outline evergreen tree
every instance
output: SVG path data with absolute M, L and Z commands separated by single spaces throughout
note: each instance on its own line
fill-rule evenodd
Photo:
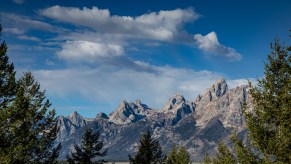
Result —
M 82 139 L 82 145 L 78 146 L 75 142 L 74 148 L 75 150 L 76 151 L 71 153 L 71 156 L 67 155 L 67 159 L 68 163 L 73 164 L 79 163 L 82 164 L 91 164 L 95 163 L 97 164 L 101 164 L 107 162 L 104 160 L 99 160 L 95 162 L 92 162 L 91 160 L 96 157 L 98 156 L 102 157 L 106 155 L 107 155 L 107 149 L 102 152 L 101 151 L 103 147 L 103 142 L 99 140 L 100 133 L 98 131 L 94 133 L 92 128 L 88 128 L 90 129 L 86 129 L 85 133 Z
M 291 56 L 286 47 L 277 40 L 275 40 L 274 44 L 271 44 L 271 52 L 268 56 L 268 60 L 265 64 L 265 77 L 259 80 L 257 87 L 253 87 L 250 91 L 253 99 L 254 109 L 254 113 L 247 113 L 246 115 L 247 125 L 252 143 L 252 145 L 262 153 L 264 162 L 274 162 L 291 163 L 291 91 Z
M 129 154 L 129 158 L 130 164 L 160 164 L 164 162 L 165 158 L 163 154 L 162 149 L 158 141 L 158 140 L 153 139 L 151 135 L 151 132 L 148 130 L 146 134 L 143 134 L 140 141 L 140 145 L 138 149 L 138 153 L 132 158 Z
M 207 164 L 211 164 L 212 162 L 211 157 L 210 159 L 209 155 L 207 151 L 204 157 L 204 162 L 202 163 Z
M 251 164 L 261 163 L 262 162 L 259 158 L 250 148 L 250 147 L 245 146 L 245 145 L 242 141 L 242 140 L 237 137 L 237 134 L 235 134 L 231 137 L 231 141 L 233 142 L 235 150 L 236 156 L 236 161 L 237 159 L 238 163 Z
M 34 79 L 31 73 L 25 73 L 22 78 L 16 81 L 15 78 L 15 73 L 13 64 L 9 64 L 8 57 L 6 53 L 7 48 L 5 43 L 1 43 L 0 64 L 1 68 L 0 72 L 1 74 L 0 78 L 1 84 L 0 93 L 1 91 L 0 100 L 1 101 L 0 108 L 0 159 L 1 163 L 55 163 L 61 146 L 53 144 L 56 137 L 58 128 L 57 127 L 57 121 L 55 117 L 55 110 L 47 111 L 51 104 L 45 97 L 45 92 L 40 90 L 40 85 Z
M 7 118 L 6 115 L 6 110 L 5 110 L 7 107 L 11 102 L 16 93 L 15 73 L 13 64 L 9 64 L 9 58 L 6 53 L 7 51 L 7 46 L 5 42 L 3 41 L 0 46 L 0 161 L 6 161 L 5 156 L 7 152 L 3 150 L 11 145 L 9 145 L 9 139 L 7 133 L 6 135 L 7 125 L 6 121 L 2 121 Z M 0 24 L 0 37 L 1 35 L 2 28 Z
M 291 53 L 290 55 L 291 47 L 288 48 L 280 43 L 279 40 L 275 40 L 274 44 L 271 44 L 271 52 L 267 58 L 268 60 L 265 64 L 265 77 L 259 80 L 258 79 L 258 84 L 255 88 L 251 85 L 250 93 L 253 99 L 253 103 L 254 111 L 246 113 L 246 119 L 250 142 L 252 144 L 249 146 L 254 148 L 258 154 L 254 153 L 250 148 L 245 146 L 242 141 L 235 136 L 231 138 L 231 139 L 235 146 L 236 161 L 240 163 L 291 163 L 291 108 Z M 229 157 L 229 159 L 233 159 L 229 153 L 227 153 L 228 150 L 225 145 L 220 145 L 218 154 L 214 162 L 223 161 L 221 156 Z
M 9 58 L 6 53 L 7 51 L 7 46 L 5 42 L 6 41 L 3 41 L 0 46 L 0 110 L 6 107 L 15 95 L 16 93 L 16 88 L 15 75 L 14 66 L 12 62 L 10 65 L 9 61 Z M 2 28 L 0 24 L 0 37 L 1 35 Z
M 237 163 L 237 162 L 234 156 L 233 155 L 224 143 L 220 143 L 218 146 L 218 152 L 215 159 L 213 159 L 213 164 L 233 164 Z
M 175 145 L 170 152 L 168 154 L 166 160 L 166 164 L 174 164 L 178 162 L 178 157 L 177 159 L 178 155 L 178 151 L 177 153 L 178 149 Z
M 188 164 L 192 163 L 190 161 L 190 156 L 186 149 L 184 148 L 186 147 L 180 146 L 178 147 L 174 146 L 172 150 L 169 153 L 166 160 L 166 164 Z
M 0 148 L 1 156 L 9 163 L 26 163 L 30 162 L 55 163 L 60 149 L 60 145 L 55 146 L 54 141 L 57 135 L 57 121 L 55 117 L 55 112 L 54 110 L 47 112 L 47 110 L 51 104 L 47 99 L 45 102 L 45 92 L 40 91 L 40 87 L 39 83 L 35 82 L 31 73 L 25 73 L 23 77 L 18 82 L 18 90 L 16 95 L 12 102 L 12 104 L 6 108 L 1 110 L 1 122 L 6 124 L 2 127 L 5 131 L 6 145 Z

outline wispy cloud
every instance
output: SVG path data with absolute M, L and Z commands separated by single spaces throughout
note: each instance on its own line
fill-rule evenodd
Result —
M 38 42 L 42 40 L 41 39 L 37 37 L 24 35 L 20 35 L 19 37 L 18 35 L 18 39 L 27 40 Z
M 234 88 L 238 86 L 244 85 L 248 85 L 248 82 L 251 82 L 253 86 L 254 85 L 257 85 L 257 79 L 253 78 L 247 78 L 243 79 L 236 79 L 228 80 L 227 83 L 230 88 Z
M 222 76 L 219 74 L 214 72 L 204 71 L 196 71 L 188 69 L 179 69 L 167 66 L 155 66 L 151 65 L 153 72 L 140 72 L 132 69 L 120 68 L 112 66 L 104 66 L 92 69 L 84 67 L 80 68 L 74 68 L 59 70 L 37 70 L 33 72 L 41 83 L 43 88 L 48 88 L 47 93 L 56 97 L 63 98 L 67 98 L 71 95 L 78 95 L 85 99 L 116 105 L 123 99 L 132 100 L 139 98 L 153 107 L 160 107 L 172 96 L 178 92 L 184 95 L 187 99 L 192 100 L 199 94 L 203 93 L 205 89 L 210 86 L 217 79 Z
M 223 57 L 231 61 L 236 61 L 241 60 L 242 56 L 234 49 L 230 47 L 225 46 L 219 43 L 217 36 L 215 32 L 210 32 L 210 33 L 204 36 L 200 34 L 196 34 L 194 35 L 194 39 L 196 43 L 198 46 L 198 48 L 208 53 Z
M 61 50 L 55 54 L 66 60 L 79 59 L 83 61 L 102 56 L 108 56 L 126 54 L 129 46 L 132 49 L 138 49 L 131 43 L 138 41 L 140 46 L 153 46 L 169 44 L 184 44 L 196 47 L 202 50 L 207 54 L 211 54 L 223 57 L 231 61 L 238 61 L 243 57 L 234 48 L 228 47 L 220 43 L 215 32 L 212 32 L 204 36 L 200 34 L 195 34 L 193 39 L 193 34 L 188 33 L 184 27 L 187 23 L 191 23 L 195 21 L 200 17 L 199 13 L 195 12 L 192 8 L 171 10 L 146 13 L 135 17 L 127 16 L 112 15 L 108 9 L 100 9 L 96 7 L 89 8 L 83 7 L 84 8 L 71 7 L 53 6 L 41 10 L 37 13 L 42 16 L 59 21 L 51 22 L 52 24 L 24 16 L 7 13 L 0 13 L 0 22 L 5 25 L 4 29 L 9 33 L 16 35 L 18 39 L 24 39 L 34 41 L 39 41 L 38 37 L 34 36 L 28 36 L 28 31 L 35 30 L 52 33 L 56 33 L 59 35 L 51 35 L 50 42 L 53 40 L 58 40 Z M 69 23 L 75 26 L 75 28 L 60 28 L 59 23 Z M 90 52 L 85 50 L 88 45 L 95 48 Z M 68 48 L 76 49 L 77 46 L 79 51 L 73 51 Z M 85 58 L 78 58 L 82 56 Z M 79 55 L 76 54 L 80 51 Z
M 4 23 L 7 32 L 17 36 L 18 39 L 36 41 L 43 41 L 37 46 L 26 47 L 25 45 L 11 46 L 11 50 L 18 53 L 17 60 L 28 59 L 22 52 L 30 54 L 34 52 L 39 54 L 48 53 L 47 58 L 42 57 L 42 64 L 50 66 L 61 65 L 53 70 L 47 70 L 43 68 L 32 71 L 50 96 L 58 98 L 69 98 L 73 95 L 77 95 L 76 97 L 109 104 L 118 104 L 120 100 L 125 99 L 132 100 L 139 98 L 154 107 L 159 107 L 164 103 L 172 96 L 178 92 L 184 95 L 187 99 L 191 100 L 200 94 L 223 74 L 206 70 L 198 71 L 191 69 L 176 68 L 168 66 L 164 62 L 164 66 L 158 66 L 134 59 L 129 58 L 129 49 L 142 48 L 147 49 L 151 46 L 156 46 L 178 44 L 190 45 L 192 47 L 196 47 L 207 53 L 218 55 L 233 61 L 241 60 L 241 56 L 235 49 L 225 46 L 219 42 L 216 33 L 212 32 L 204 36 L 200 34 L 192 35 L 183 27 L 187 24 L 195 21 L 200 17 L 199 13 L 195 12 L 192 8 L 153 12 L 146 13 L 135 17 L 129 16 L 111 15 L 109 9 L 100 9 L 96 7 L 88 8 L 81 8 L 70 7 L 54 6 L 38 11 L 42 19 L 6 13 L 0 13 L 0 21 Z M 48 39 L 44 39 L 29 35 L 31 30 L 46 32 L 50 34 Z M 28 62 L 35 63 L 38 58 L 30 57 L 35 60 Z M 67 29 L 59 28 L 64 24 Z M 53 21 L 43 22 L 49 19 L 53 19 Z M 140 47 L 134 47 L 138 43 Z
M 193 42 L 193 35 L 188 33 L 184 28 L 185 24 L 193 22 L 199 18 L 200 14 L 196 12 L 191 8 L 185 9 L 179 9 L 164 11 L 146 13 L 142 15 L 134 17 L 128 16 L 111 15 L 109 9 L 100 9 L 96 7 L 88 8 L 81 8 L 70 7 L 54 6 L 39 11 L 40 14 L 46 17 L 57 20 L 61 22 L 69 23 L 78 26 L 83 26 L 89 28 L 99 34 L 100 38 L 106 37 L 107 41 L 110 42 L 110 38 L 117 38 L 120 40 L 126 41 L 130 39 L 150 40 L 166 42 L 175 42 L 180 44 L 196 44 L 198 48 L 202 50 L 208 54 L 212 54 L 223 57 L 231 61 L 238 61 L 243 57 L 233 48 L 225 46 L 219 42 L 216 33 L 212 32 L 204 36 L 200 34 L 194 34 L 194 43 Z
M 124 35 L 122 36 L 127 37 L 149 39 L 167 41 L 172 41 L 178 38 L 185 23 L 194 21 L 199 18 L 199 14 L 192 9 L 179 9 L 167 11 L 152 12 L 142 15 L 136 17 L 126 16 L 111 15 L 109 9 L 100 9 L 96 7 L 88 8 L 85 7 L 81 9 L 72 7 L 53 6 L 42 10 L 40 10 L 40 14 L 44 16 L 64 22 L 71 23 L 75 25 L 79 25 L 91 28 L 98 32 Z
M 24 0 L 12 0 L 14 3 L 19 4 L 19 5 L 24 3 Z
M 24 30 L 17 27 L 5 27 L 3 30 L 4 33 L 15 34 L 17 35 L 24 34 L 25 31 Z
M 35 30 L 51 32 L 58 33 L 66 31 L 62 28 L 57 27 L 45 22 L 37 20 L 31 18 L 26 16 L 22 16 L 10 13 L 2 13 L 4 12 L 0 13 L 0 20 L 1 24 L 5 25 L 4 27 L 4 31 L 7 27 L 7 31 L 16 34 L 22 34 L 27 31 L 30 30 Z

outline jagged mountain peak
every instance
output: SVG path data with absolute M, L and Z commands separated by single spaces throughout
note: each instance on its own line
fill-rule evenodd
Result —
M 135 102 L 136 105 L 141 105 L 142 104 L 140 99 L 136 99 Z
M 181 94 L 177 94 L 170 98 L 167 104 L 163 107 L 161 111 L 164 115 L 165 119 L 165 123 L 166 125 L 170 125 L 172 126 L 176 124 L 181 120 L 187 116 L 187 115 L 192 113 L 195 109 L 195 104 L 191 102 L 186 101 L 186 99 Z
M 226 84 L 226 81 L 224 77 L 220 77 L 222 78 L 217 79 L 214 83 L 213 85 L 222 84 Z
M 79 126 L 80 126 L 80 127 L 85 125 L 87 124 L 87 120 L 81 115 L 77 112 L 75 111 L 67 117 L 74 125 Z
M 67 116 L 68 117 L 60 116 L 58 118 L 58 125 L 60 128 L 58 133 L 58 137 L 57 139 L 58 141 L 62 141 L 65 137 L 66 136 L 73 134 L 76 130 L 86 125 L 87 124 L 91 123 L 93 120 L 94 119 L 89 119 L 85 118 L 78 113 L 79 112 L 74 111 L 74 112 Z
M 210 101 L 216 100 L 227 93 L 228 89 L 228 86 L 225 79 L 223 78 L 218 79 L 220 80 L 215 81 L 213 85 L 211 87 L 207 89 L 205 95 L 198 99 L 196 99 L 200 101 L 201 99 L 205 100 Z
M 218 80 L 212 85 L 211 91 L 214 93 L 215 93 L 216 96 L 219 97 L 223 96 L 228 90 L 228 86 L 225 79 L 223 78 L 222 78 Z
M 101 112 L 96 115 L 97 120 L 98 118 L 105 119 L 109 119 L 109 117 L 107 116 L 108 115 L 102 112 Z
M 205 125 L 213 118 L 217 116 L 222 123 L 224 127 L 230 127 L 236 129 L 241 128 L 243 123 L 243 114 L 242 109 L 244 103 L 251 104 L 250 99 L 247 91 L 246 86 L 238 86 L 235 88 L 229 89 L 225 79 L 222 78 L 216 81 L 212 86 L 212 87 L 207 90 L 204 96 L 198 98 L 195 102 L 197 106 L 195 114 L 198 119 L 196 120 L 197 126 L 201 127 L 205 127 Z
M 149 114 L 149 111 L 152 109 L 147 106 L 148 105 L 142 104 L 142 102 L 138 99 L 134 101 L 136 102 L 130 102 L 130 103 L 124 100 L 120 103 L 117 109 L 113 112 L 109 114 L 109 121 L 113 122 L 117 124 L 126 124 L 130 123 L 135 122 L 145 117 L 145 115 Z
M 88 125 L 93 127 L 101 132 L 105 145 L 108 145 L 109 154 L 108 159 L 123 160 L 127 159 L 128 154 L 133 154 L 141 133 L 149 128 L 153 131 L 155 136 L 160 142 L 163 147 L 170 147 L 174 144 L 185 145 L 191 154 L 192 159 L 201 160 L 200 157 L 204 155 L 205 150 L 215 150 L 218 143 L 222 140 L 226 139 L 230 136 L 232 128 L 239 131 L 244 129 L 244 122 L 242 110 L 244 101 L 250 105 L 250 98 L 246 87 L 239 87 L 228 89 L 225 79 L 221 78 L 214 83 L 206 91 L 205 95 L 198 95 L 195 101 L 191 102 L 186 100 L 181 94 L 174 95 L 161 110 L 155 110 L 148 107 L 138 99 L 131 102 L 123 100 L 116 109 L 115 111 L 109 114 L 109 119 L 105 119 L 107 114 L 101 113 L 97 114 L 96 118 Z M 59 134 L 60 141 L 64 141 L 64 146 L 62 159 L 70 151 L 70 147 L 76 139 L 82 141 L 79 134 L 86 126 L 77 126 L 70 121 L 67 117 L 62 117 L 60 121 L 61 126 Z M 75 112 L 70 115 L 75 116 L 79 114 Z
M 134 101 L 136 102 L 131 104 L 131 105 L 135 113 L 139 114 L 144 115 L 148 114 L 150 110 L 153 110 L 147 106 L 148 105 L 142 103 L 141 100 L 137 99 Z
M 182 103 L 186 101 L 183 95 L 182 95 L 178 93 L 176 94 L 170 99 L 172 102 L 172 103 L 177 104 Z
M 137 99 L 132 103 L 129 104 L 133 107 L 131 108 L 148 108 L 148 106 L 142 103 L 140 99 Z
M 126 124 L 132 122 L 135 118 L 135 114 L 134 112 L 127 101 L 126 100 L 122 100 L 117 109 L 113 112 L 109 114 L 109 119 L 110 121 L 115 123 L 118 124 Z
M 69 118 L 80 117 L 81 115 L 76 111 L 72 112 L 67 118 Z
M 113 112 L 123 112 L 124 114 L 129 113 L 133 113 L 132 109 L 130 105 L 132 104 L 126 101 L 127 100 L 122 100 L 119 105 L 118 108 Z
M 126 100 L 122 100 L 119 105 L 118 109 L 122 109 L 127 106 L 128 106 L 128 102 Z
M 172 98 L 171 97 L 165 106 L 164 106 L 162 110 L 165 111 L 173 110 L 174 109 L 178 107 L 179 106 L 183 106 L 181 105 L 186 104 L 186 101 L 184 97 L 180 94 L 175 94 Z

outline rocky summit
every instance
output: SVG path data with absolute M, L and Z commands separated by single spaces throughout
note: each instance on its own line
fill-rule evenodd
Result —
M 228 141 L 231 134 L 235 131 L 242 135 L 245 133 L 245 123 L 243 115 L 243 104 L 251 105 L 251 98 L 248 92 L 248 86 L 239 86 L 235 88 L 229 89 L 225 79 L 219 79 L 202 95 L 198 95 L 196 99 L 192 101 L 187 101 L 183 96 L 178 94 L 169 99 L 162 109 L 157 110 L 151 108 L 144 104 L 139 100 L 132 102 L 122 101 L 116 110 L 108 115 L 101 113 L 97 114 L 96 118 L 92 119 L 85 118 L 75 112 L 67 117 L 59 116 L 58 121 L 60 128 L 57 141 L 62 143 L 63 147 L 61 151 L 60 158 L 64 158 L 73 149 L 73 142 L 80 143 L 83 133 L 86 128 L 90 127 L 101 132 L 101 138 L 104 142 L 105 147 L 108 148 L 108 155 L 105 157 L 112 161 L 128 161 L 128 155 L 137 152 L 140 138 L 142 133 L 151 130 L 155 139 L 158 139 L 166 154 L 174 145 L 181 145 L 185 146 L 190 154 L 193 161 L 201 161 L 206 152 L 213 156 L 220 141 Z

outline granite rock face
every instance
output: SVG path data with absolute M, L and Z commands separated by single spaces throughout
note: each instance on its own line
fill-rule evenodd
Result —
M 139 100 L 137 100 L 133 103 L 128 103 L 127 101 L 123 100 L 115 111 L 109 114 L 109 121 L 110 121 L 117 124 L 128 124 L 133 123 L 149 115 L 151 109 L 146 105 L 141 103 L 141 101 Z
M 215 117 L 218 117 L 225 127 L 229 128 L 233 128 L 239 130 L 243 127 L 244 120 L 242 111 L 244 103 L 249 104 L 251 103 L 250 95 L 248 93 L 248 86 L 240 86 L 232 89 L 228 89 L 225 79 L 221 79 L 216 81 L 211 88 L 207 90 L 205 94 L 200 98 L 195 100 L 196 108 L 195 114 L 197 126 L 201 128 L 205 127 L 210 120 Z
M 128 154 L 134 154 L 137 150 L 140 138 L 142 133 L 151 130 L 154 138 L 158 139 L 165 152 L 169 151 L 173 145 L 181 145 L 185 146 L 190 154 L 193 161 L 201 161 L 207 150 L 210 155 L 214 155 L 219 141 L 228 140 L 234 129 L 239 133 L 245 131 L 245 124 L 242 110 L 244 104 L 251 105 L 251 98 L 248 92 L 248 86 L 239 86 L 235 88 L 229 89 L 225 79 L 219 79 L 207 90 L 204 95 L 198 95 L 194 101 L 187 101 L 183 96 L 178 94 L 169 99 L 162 109 L 157 110 L 150 108 L 139 100 L 132 102 L 122 101 L 116 110 L 108 115 L 101 113 L 97 114 L 96 118 L 92 119 L 86 119 L 74 112 L 68 117 L 59 116 L 60 131 L 58 137 L 58 141 L 62 142 L 63 146 L 60 158 L 64 158 L 71 150 L 74 142 L 80 143 L 84 130 L 88 127 L 92 127 L 95 131 L 99 130 L 105 146 L 108 150 L 108 155 L 105 157 L 111 161 L 128 161 Z
M 60 116 L 57 118 L 59 129 L 57 140 L 57 141 L 61 142 L 68 136 L 76 132 L 76 130 L 92 122 L 93 122 L 94 119 L 91 119 L 85 118 L 75 111 L 67 117 L 61 116 Z
M 185 98 L 181 95 L 178 94 L 176 95 L 170 99 L 169 100 L 167 104 L 163 107 L 159 113 L 162 113 L 166 122 L 167 125 L 176 125 L 178 122 L 189 114 L 193 113 L 195 109 L 195 105 L 193 102 L 189 102 L 185 100 Z
M 105 113 L 101 112 L 96 115 L 96 119 L 100 118 L 103 119 L 109 119 L 109 118 Z

